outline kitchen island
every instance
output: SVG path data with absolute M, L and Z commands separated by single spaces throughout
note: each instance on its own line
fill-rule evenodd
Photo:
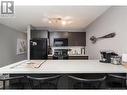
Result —
M 115 65 L 108 63 L 102 63 L 98 61 L 100 60 L 35 60 L 27 61 L 29 60 L 24 60 L 22 61 L 8 65 L 0 68 L 0 73 L 3 74 L 3 73 L 6 74 L 14 74 L 19 73 L 17 74 L 24 73 L 22 74 L 36 73 L 43 74 L 48 73 L 46 74 L 59 73 L 127 73 L 127 68 L 125 66 L 121 65 Z

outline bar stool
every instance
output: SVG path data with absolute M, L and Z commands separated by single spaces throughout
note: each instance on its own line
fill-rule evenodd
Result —
M 74 81 L 76 82 L 72 83 L 72 89 L 96 89 L 101 88 L 101 86 L 103 82 L 106 78 L 106 75 L 104 74 L 75 74 L 77 75 L 73 74 L 75 75 L 68 75 L 68 77 Z
M 1 81 L 3 82 L 3 89 L 6 89 L 6 81 L 10 81 L 9 82 L 12 80 L 18 80 L 18 82 L 13 83 L 9 84 L 9 88 L 12 89 L 23 89 L 24 87 L 24 85 L 21 80 L 25 77 L 23 76 L 17 76 L 15 77 L 1 77 L 0 80 Z
M 29 80 L 30 88 L 33 89 L 57 89 L 57 87 L 58 81 L 61 76 L 62 75 L 51 75 L 53 76 L 49 75 L 41 75 L 43 76 L 37 75 L 28 75 L 27 78 Z
M 127 77 L 126 79 L 126 74 L 121 74 L 123 73 L 119 74 L 108 74 L 108 76 L 106 82 L 106 88 L 111 89 L 126 89 L 126 83 Z

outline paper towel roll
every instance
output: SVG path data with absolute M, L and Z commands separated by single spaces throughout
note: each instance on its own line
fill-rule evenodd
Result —
M 122 61 L 123 63 L 127 63 L 127 54 L 122 54 Z

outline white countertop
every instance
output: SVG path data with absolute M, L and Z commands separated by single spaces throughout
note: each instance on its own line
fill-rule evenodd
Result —
M 8 65 L 4 67 L 0 68 L 0 73 L 127 73 L 127 68 L 126 68 L 122 65 L 115 65 L 107 63 L 101 63 L 97 60 L 46 60 L 48 61 L 42 60 L 35 60 L 31 61 L 36 64 L 35 65 L 43 62 L 43 63 L 39 68 L 35 68 L 31 67 L 31 64 L 26 63 L 29 61 L 25 60 L 23 61 L 22 61 Z

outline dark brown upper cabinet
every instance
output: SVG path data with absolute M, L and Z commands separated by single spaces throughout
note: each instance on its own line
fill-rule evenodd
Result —
M 54 38 L 68 38 L 68 32 L 50 32 L 50 43 L 52 47 L 54 44 Z
M 31 31 L 31 39 L 38 38 L 48 38 L 48 32 L 47 31 L 39 30 L 35 30 Z
M 68 45 L 71 46 L 86 46 L 86 32 L 68 32 Z
M 86 32 L 63 32 L 59 31 L 61 32 L 50 32 L 49 36 L 50 40 L 50 46 L 53 46 L 54 42 L 54 38 L 67 38 L 68 40 L 68 46 L 86 46 Z M 31 39 L 38 38 L 48 38 L 48 32 L 43 30 L 33 30 L 35 31 L 31 31 Z

